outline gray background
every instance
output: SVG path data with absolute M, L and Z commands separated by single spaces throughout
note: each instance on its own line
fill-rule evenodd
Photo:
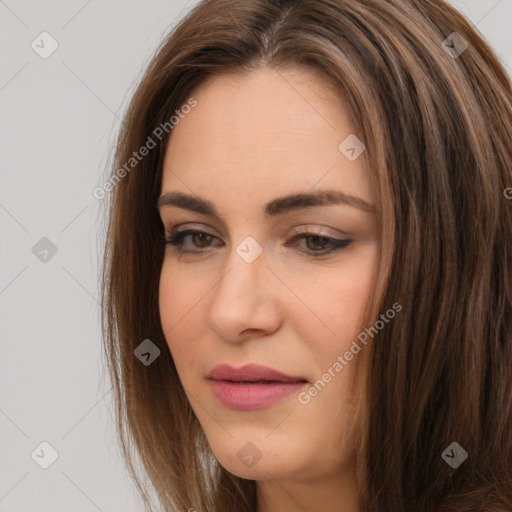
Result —
M 103 210 L 91 193 L 100 183 L 121 117 L 136 81 L 161 38 L 196 1 L 72 0 L 68 1 L 0 0 L 0 37 L 1 55 L 0 78 L 0 235 L 0 335 L 2 351 L 0 361 L 0 512 L 41 511 L 141 511 L 141 504 L 121 462 L 116 442 L 111 387 L 101 359 L 98 274 L 98 236 Z M 467 15 L 495 48 L 510 73 L 512 66 L 512 0 L 457 0 L 452 3 Z M 58 48 L 47 60 L 40 57 L 30 45 L 45 30 L 58 42 Z M 47 469 L 42 469 L 34 460 L 49 460 L 49 450 L 38 445 L 45 440 L 58 452 L 58 459 Z M 57 249 L 56 254 L 40 252 L 48 248 L 42 238 L 46 236 Z

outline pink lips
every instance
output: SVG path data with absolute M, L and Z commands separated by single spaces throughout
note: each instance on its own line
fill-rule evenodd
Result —
M 249 410 L 258 409 L 274 403 L 304 386 L 307 381 L 304 377 L 293 377 L 264 366 L 249 364 L 239 368 L 234 368 L 226 364 L 222 364 L 215 367 L 208 375 L 213 393 L 222 405 L 237 410 Z

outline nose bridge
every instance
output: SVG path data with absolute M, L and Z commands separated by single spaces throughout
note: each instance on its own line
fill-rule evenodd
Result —
M 248 329 L 271 330 L 275 328 L 278 314 L 272 312 L 272 298 L 265 281 L 272 277 L 266 266 L 267 262 L 263 248 L 253 237 L 246 237 L 239 244 L 232 247 L 230 253 L 226 258 L 223 275 L 214 290 L 208 312 L 208 324 L 217 334 L 226 339 L 236 340 L 240 333 Z
M 219 284 L 219 288 L 236 298 L 243 298 L 247 292 L 249 297 L 255 297 L 257 292 L 257 285 L 261 280 L 262 276 L 266 270 L 266 260 L 262 246 L 257 241 L 254 237 L 248 236 L 232 248 L 226 262 L 227 271 Z M 251 289 L 243 289 L 250 286 L 253 289 L 251 294 Z

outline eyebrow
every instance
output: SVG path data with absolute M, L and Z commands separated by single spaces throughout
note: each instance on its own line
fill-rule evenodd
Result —
M 313 207 L 330 205 L 335 204 L 343 204 L 370 212 L 375 212 L 375 206 L 361 198 L 347 194 L 338 190 L 319 190 L 311 192 L 297 193 L 288 195 L 274 199 L 264 205 L 264 210 L 265 216 L 272 217 L 296 210 L 301 210 Z M 160 196 L 156 205 L 158 209 L 168 206 L 175 206 L 193 211 L 202 214 L 220 217 L 213 203 L 198 196 L 190 195 L 180 192 L 166 192 Z

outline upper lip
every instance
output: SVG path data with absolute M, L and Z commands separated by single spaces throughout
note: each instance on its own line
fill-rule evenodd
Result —
M 281 382 L 307 382 L 306 378 L 299 376 L 290 376 L 268 367 L 255 364 L 247 364 L 239 368 L 235 368 L 227 364 L 220 364 L 222 365 L 215 366 L 208 375 L 209 379 L 217 380 L 236 381 L 254 382 L 258 381 Z

